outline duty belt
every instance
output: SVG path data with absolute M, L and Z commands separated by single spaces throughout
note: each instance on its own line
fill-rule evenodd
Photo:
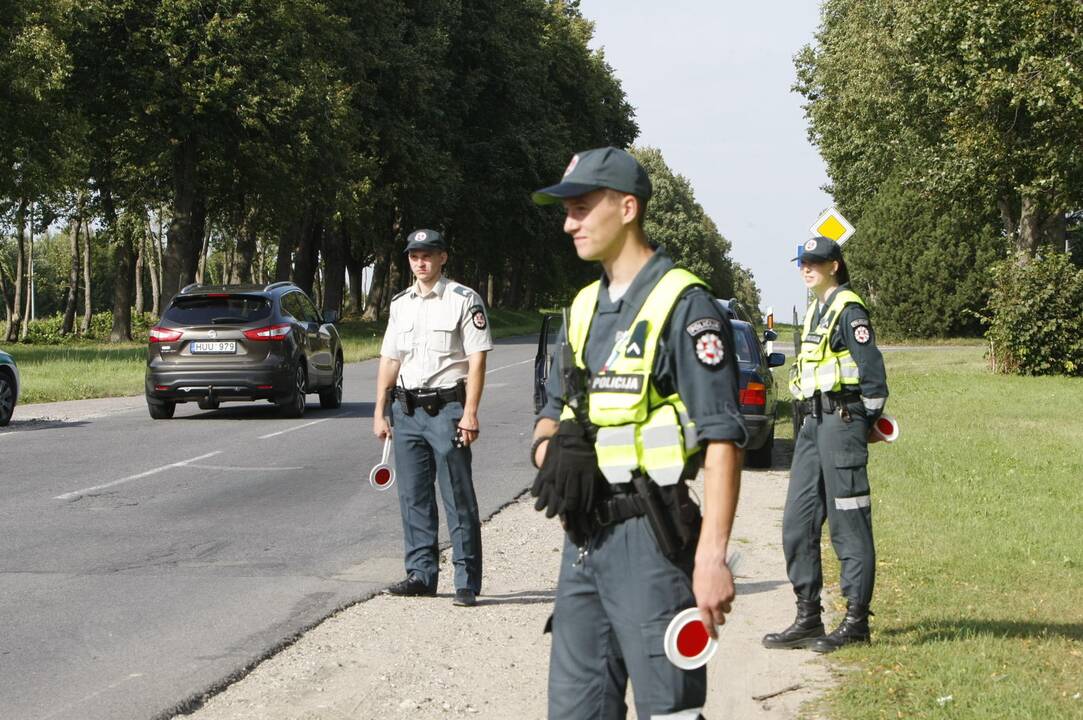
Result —
M 599 503 L 593 511 L 594 519 L 600 527 L 617 524 L 634 517 L 638 517 L 646 514 L 646 504 L 643 498 L 637 495 L 629 493 L 618 493 L 606 498 Z
M 860 401 L 861 397 L 860 393 L 853 392 L 821 393 L 817 392 L 813 397 L 798 402 L 798 406 L 802 414 L 818 418 L 822 413 L 831 414 L 837 412 L 848 415 L 845 410 L 847 404 Z
M 465 384 L 461 379 L 451 388 L 426 388 L 408 389 L 398 386 L 392 388 L 392 397 L 399 402 L 405 415 L 412 415 L 415 408 L 420 407 L 426 411 L 430 416 L 434 416 L 447 404 L 453 402 L 465 403 Z

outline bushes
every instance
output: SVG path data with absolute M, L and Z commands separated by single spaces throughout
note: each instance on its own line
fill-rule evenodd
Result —
M 47 345 L 68 344 L 86 340 L 101 342 L 108 341 L 113 321 L 112 311 L 101 311 L 92 315 L 88 331 L 85 335 L 72 334 L 65 336 L 61 334 L 63 319 L 61 314 L 30 321 L 25 342 L 30 343 Z M 156 319 L 150 313 L 145 313 L 141 316 L 133 311 L 131 316 L 132 328 L 131 327 L 133 341 L 145 340 Z M 75 328 L 81 327 L 81 318 L 76 317 Z
M 994 369 L 999 372 L 1032 375 L 1048 375 L 1057 374 L 1083 376 L 1083 270 L 1074 266 L 1065 254 L 1054 252 L 1044 257 L 1037 257 L 1024 264 L 1013 258 L 996 264 L 992 267 L 993 287 L 988 307 L 989 317 L 984 319 L 988 326 L 986 337 L 990 340 Z

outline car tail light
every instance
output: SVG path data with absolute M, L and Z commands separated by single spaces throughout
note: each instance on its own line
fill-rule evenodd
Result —
M 172 342 L 179 340 L 182 335 L 182 331 L 155 326 L 150 329 L 149 334 L 149 343 Z
M 244 332 L 245 337 L 251 340 L 260 341 L 280 341 L 290 333 L 291 328 L 291 324 L 277 324 L 256 329 L 246 330 Z
M 746 388 L 740 390 L 740 405 L 751 405 L 766 406 L 766 387 L 763 383 L 749 382 Z

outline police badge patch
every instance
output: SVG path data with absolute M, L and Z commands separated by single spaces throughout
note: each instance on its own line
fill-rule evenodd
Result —
M 867 344 L 871 338 L 871 334 L 869 328 L 866 326 L 860 326 L 854 329 L 854 339 L 861 344 Z
M 469 312 L 471 316 L 472 322 L 475 327 L 481 330 L 485 329 L 487 326 L 487 319 L 481 305 L 476 305 L 470 308 Z
M 696 356 L 699 362 L 706 367 L 714 369 L 722 365 L 725 359 L 725 354 L 724 345 L 720 336 L 713 332 L 705 332 L 694 338 Z

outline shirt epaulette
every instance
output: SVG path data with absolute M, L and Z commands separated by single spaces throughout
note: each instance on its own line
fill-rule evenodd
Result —
M 406 288 L 405 290 L 401 291 L 392 297 L 391 302 L 393 302 L 410 292 L 411 288 Z
M 469 299 L 472 299 L 474 295 L 474 292 L 468 288 L 460 284 L 456 284 L 453 288 L 455 292 Z

